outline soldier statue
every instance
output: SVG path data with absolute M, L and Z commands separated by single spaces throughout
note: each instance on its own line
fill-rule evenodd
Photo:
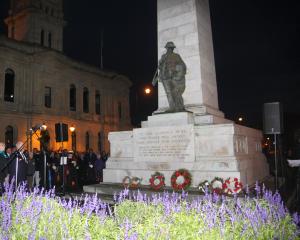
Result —
M 180 55 L 173 52 L 176 47 L 173 42 L 168 42 L 165 47 L 168 51 L 164 54 L 163 54 L 159 62 L 158 71 L 159 69 L 159 74 L 156 73 L 151 85 L 155 86 L 158 81 L 162 82 L 166 93 L 169 105 L 169 109 L 165 112 L 177 112 L 184 111 L 184 102 L 182 96 L 185 89 L 185 82 L 186 66 L 182 59 L 181 59 Z

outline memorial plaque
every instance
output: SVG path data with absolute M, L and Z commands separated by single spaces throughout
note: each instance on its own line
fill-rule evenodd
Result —
M 193 125 L 187 125 L 183 126 L 163 127 L 150 128 L 133 129 L 134 153 L 134 161 L 149 162 L 193 162 L 195 158 L 194 147 L 194 130 Z

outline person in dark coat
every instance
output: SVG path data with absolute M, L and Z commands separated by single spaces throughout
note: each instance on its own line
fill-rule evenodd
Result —
M 25 181 L 26 181 L 27 169 L 27 164 L 28 162 L 26 157 L 23 152 L 23 151 L 24 150 L 19 148 L 24 145 L 23 144 L 21 141 L 17 142 L 16 146 L 12 151 L 12 157 L 13 159 L 10 165 L 9 166 L 9 177 L 10 183 L 14 177 L 15 186 L 17 187 L 18 185 L 19 184 Z
M 97 154 L 97 159 L 95 163 L 96 177 L 96 182 L 99 183 L 99 182 L 103 182 L 103 170 L 105 167 L 105 162 L 104 162 L 102 157 L 101 154 Z
M 97 159 L 97 157 L 95 153 L 94 154 L 93 149 L 89 149 L 89 150 L 85 155 L 84 160 L 87 167 L 87 181 L 90 185 L 91 184 L 95 183 L 96 179 L 95 163 Z
M 33 152 L 29 152 L 28 154 L 28 158 L 27 175 L 27 181 L 29 189 L 32 189 L 33 187 L 33 179 L 35 172 L 35 164 L 33 156 Z M 25 155 L 26 157 L 26 154 Z
M 3 189 L 3 184 L 5 181 L 8 174 L 8 170 L 6 166 L 8 162 L 8 157 L 5 151 L 5 144 L 1 142 L 0 145 L 0 196 Z
M 39 153 L 37 148 L 34 148 L 33 151 L 33 159 L 35 170 L 34 176 L 33 179 L 33 186 L 38 187 L 40 184 L 40 179 L 42 168 L 41 164 L 40 153 Z
M 49 172 L 50 166 L 50 156 L 48 152 L 44 150 L 45 151 L 41 151 L 39 156 L 40 164 L 41 164 L 40 167 L 40 186 L 44 187 L 45 189 L 49 189 L 51 181 L 51 175 L 49 175 L 50 171 Z

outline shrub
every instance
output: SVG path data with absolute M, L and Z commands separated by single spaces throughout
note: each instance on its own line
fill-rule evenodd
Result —
M 235 196 L 231 198 L 207 193 L 191 200 L 186 193 L 156 193 L 148 196 L 138 191 L 130 191 L 126 189 L 114 197 L 115 201 L 113 208 L 96 196 L 91 197 L 87 195 L 75 200 L 68 200 L 55 197 L 53 190 L 46 191 L 35 189 L 31 192 L 27 192 L 23 184 L 14 193 L 11 186 L 6 186 L 6 191 L 0 199 L 0 219 L 1 223 L 0 232 L 0 239 L 133 239 L 237 239 L 299 239 L 297 226 L 300 217 L 295 213 L 292 217 L 284 206 L 278 193 L 273 194 L 265 189 L 261 192 L 257 187 L 257 194 L 255 198 L 251 198 L 247 195 L 242 198 Z

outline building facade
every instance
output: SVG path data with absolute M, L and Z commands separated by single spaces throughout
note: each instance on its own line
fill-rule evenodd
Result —
M 40 133 L 34 134 L 28 130 L 33 126 L 40 124 L 45 124 L 50 137 L 50 149 L 57 149 L 61 147 L 81 151 L 92 148 L 96 151 L 104 150 L 108 151 L 109 147 L 107 139 L 108 132 L 130 129 L 129 102 L 129 90 L 131 83 L 127 77 L 111 72 L 106 72 L 91 66 L 72 60 L 63 54 L 63 28 L 65 24 L 63 17 L 62 0 L 11 0 L 11 8 L 5 22 L 8 28 L 8 36 L 0 36 L 0 141 L 5 141 L 8 145 L 20 140 L 27 141 L 26 147 L 30 149 L 41 146 L 39 141 Z M 68 141 L 62 142 L 56 142 L 55 123 L 63 123 L 68 124 L 68 128 L 73 127 L 73 132 L 68 131 Z

